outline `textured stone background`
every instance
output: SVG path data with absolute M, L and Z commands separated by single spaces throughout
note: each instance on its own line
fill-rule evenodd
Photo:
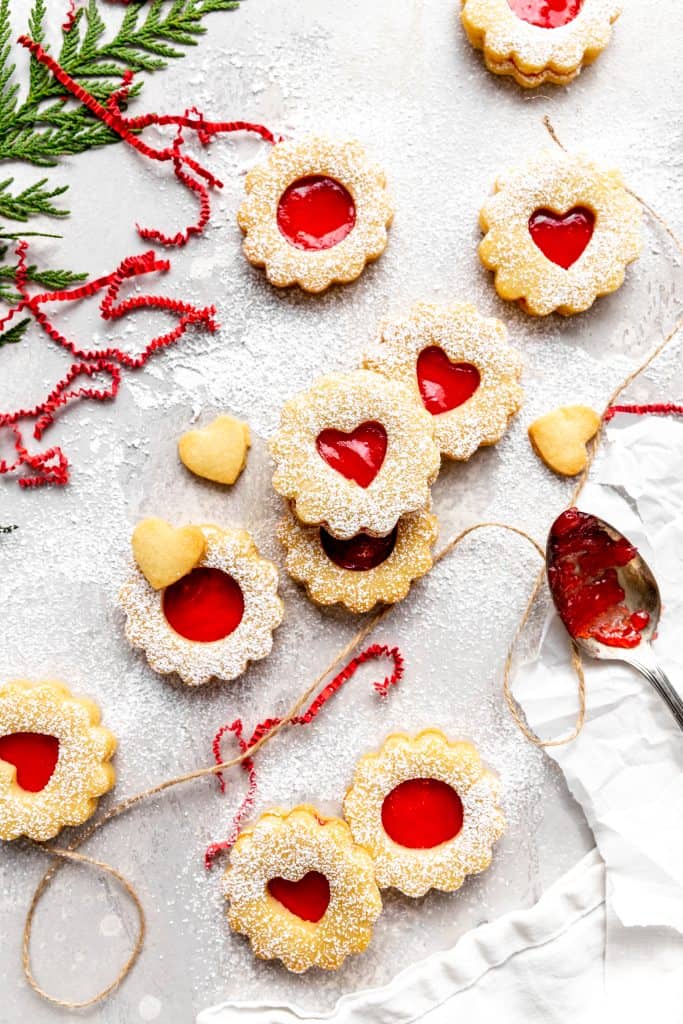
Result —
M 210 161 L 226 184 L 206 236 L 177 254 L 162 290 L 217 305 L 222 328 L 215 336 L 196 334 L 127 379 L 115 405 L 75 408 L 47 435 L 73 459 L 73 483 L 66 489 L 23 494 L 11 481 L 0 484 L 0 523 L 17 523 L 18 533 L 0 538 L 1 676 L 57 677 L 97 699 L 119 740 L 117 799 L 210 760 L 210 739 L 218 725 L 241 714 L 248 726 L 284 708 L 355 630 L 350 616 L 312 608 L 298 589 L 283 578 L 286 617 L 272 655 L 235 683 L 192 692 L 156 676 L 125 643 L 115 596 L 126 571 L 131 527 L 143 515 L 247 526 L 266 555 L 281 559 L 273 531 L 280 509 L 270 489 L 265 439 L 277 424 L 281 402 L 324 370 L 353 367 L 381 317 L 404 310 L 415 300 L 469 300 L 505 321 L 525 357 L 527 402 L 502 444 L 443 472 L 434 491 L 444 537 L 479 519 L 503 518 L 542 538 L 571 488 L 548 474 L 529 450 L 525 427 L 541 412 L 565 402 L 600 403 L 682 313 L 683 276 L 663 230 L 646 221 L 644 254 L 620 291 L 578 318 L 535 321 L 499 301 L 476 256 L 478 210 L 498 169 L 550 144 L 540 119 L 549 112 L 564 142 L 622 169 L 629 183 L 683 233 L 681 105 L 676 2 L 628 4 L 608 52 L 570 88 L 527 93 L 488 74 L 464 38 L 451 0 L 413 0 L 409 3 L 247 0 L 237 13 L 213 16 L 202 48 L 147 85 L 142 105 L 176 111 L 195 101 L 209 116 L 254 118 L 286 132 L 317 130 L 359 137 L 386 169 L 398 211 L 387 253 L 355 283 L 318 298 L 275 291 L 242 259 L 235 217 L 245 166 L 266 152 L 265 145 L 237 138 L 214 145 Z M 138 888 L 149 915 L 149 936 L 139 965 L 114 998 L 84 1018 L 110 1024 L 190 1021 L 201 1007 L 224 998 L 294 1000 L 307 1007 L 330 1008 L 341 993 L 385 982 L 404 964 L 450 944 L 470 926 L 531 902 L 591 845 L 591 835 L 553 765 L 519 736 L 499 696 L 503 657 L 535 572 L 535 554 L 511 537 L 481 534 L 436 570 L 382 626 L 377 638 L 403 647 L 408 668 L 399 692 L 381 707 L 371 691 L 372 666 L 358 676 L 314 728 L 280 737 L 261 757 L 259 806 L 309 800 L 336 811 L 358 755 L 378 745 L 388 730 L 434 724 L 474 739 L 505 782 L 509 828 L 490 871 L 451 897 L 433 893 L 417 903 L 389 895 L 370 950 L 333 975 L 290 976 L 276 965 L 259 964 L 225 925 L 218 867 L 208 876 L 201 862 L 206 843 L 224 835 L 243 783 L 240 776 L 223 799 L 210 779 L 173 791 L 106 828 L 86 850 L 115 864 Z M 135 221 L 174 228 L 194 204 L 167 176 L 120 146 L 65 162 L 57 174 L 72 185 L 64 241 L 36 244 L 32 251 L 53 263 L 102 274 L 126 254 L 145 250 L 132 229 Z M 66 868 L 39 912 L 34 945 L 39 981 L 66 998 L 81 998 L 109 980 L 129 945 L 134 917 L 107 880 Z M 19 952 L 25 907 L 47 861 L 19 843 L 0 854 L 1 1020 L 50 1024 L 66 1016 L 37 1000 L 22 981 Z M 178 433 L 221 410 L 248 418 L 256 438 L 246 473 L 231 492 L 190 477 L 174 456 Z M 39 399 L 64 369 L 63 358 L 34 330 L 30 341 L 2 354 L 0 409 Z M 629 396 L 681 398 L 680 349 L 672 349 Z M 98 343 L 112 338 L 89 307 L 69 316 L 69 331 Z M 149 336 L 151 324 L 141 317 L 123 330 L 130 346 Z M 58 25 L 63 3 L 49 5 Z

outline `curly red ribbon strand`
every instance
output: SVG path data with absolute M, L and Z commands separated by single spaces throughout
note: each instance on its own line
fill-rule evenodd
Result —
M 288 725 L 306 725 L 311 723 L 330 699 L 355 673 L 364 662 L 385 657 L 393 662 L 393 672 L 382 681 L 372 684 L 380 697 L 386 698 L 391 688 L 399 682 L 404 672 L 404 658 L 398 647 L 389 648 L 385 645 L 373 644 L 351 660 L 342 670 L 318 695 L 303 714 L 292 718 Z M 233 819 L 231 830 L 228 839 L 210 844 L 205 853 L 205 866 L 210 870 L 217 855 L 230 849 L 234 844 L 241 830 L 243 820 L 253 805 L 257 787 L 255 766 L 252 758 L 248 758 L 241 764 L 248 776 L 248 790 Z M 220 728 L 213 739 L 212 752 L 217 764 L 222 764 L 221 741 L 228 731 L 236 737 L 241 753 L 245 753 L 267 733 L 281 724 L 282 718 L 267 718 L 257 725 L 249 741 L 244 740 L 242 720 L 238 719 Z M 225 792 L 225 782 L 220 772 L 217 776 L 222 792 Z
M 683 405 L 671 403 L 652 403 L 654 404 L 630 405 L 617 405 L 609 407 L 604 414 L 603 418 L 605 422 L 609 422 L 616 414 L 625 414 L 644 415 L 648 414 L 665 416 L 666 415 L 683 415 Z

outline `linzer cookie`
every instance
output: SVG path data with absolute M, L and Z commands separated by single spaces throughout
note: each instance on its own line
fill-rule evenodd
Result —
M 275 810 L 263 814 L 253 827 L 240 832 L 231 853 L 230 865 L 225 875 L 225 894 L 229 902 L 228 921 L 232 929 L 248 937 L 257 958 L 280 959 L 290 971 L 301 973 L 314 966 L 329 970 L 338 969 L 349 954 L 362 952 L 370 942 L 374 923 L 381 911 L 381 899 L 374 877 L 373 863 L 367 851 L 354 843 L 348 826 L 341 819 L 325 817 L 312 807 L 300 806 L 289 811 Z
M 140 566 L 134 567 L 120 594 L 120 601 L 126 616 L 126 636 L 132 645 L 143 650 L 151 667 L 161 674 L 177 673 L 186 684 L 194 686 L 206 683 L 212 678 L 231 680 L 244 672 L 249 661 L 261 659 L 269 654 L 272 646 L 272 632 L 283 619 L 283 604 L 277 593 L 278 573 L 274 564 L 260 556 L 249 533 L 243 530 L 198 526 L 204 541 L 204 550 L 199 560 L 163 589 L 155 589 Z
M 377 537 L 362 533 L 347 540 L 339 540 L 327 532 L 324 527 L 305 527 L 290 513 L 283 519 L 278 530 L 278 536 L 286 550 L 286 569 L 293 578 L 304 585 L 310 599 L 320 605 L 342 604 L 353 613 L 367 612 L 379 603 L 392 604 L 405 598 L 413 581 L 427 573 L 433 565 L 432 549 L 438 533 L 437 518 L 426 510 L 402 516 L 389 535 Z
M 567 316 L 590 308 L 597 297 L 613 292 L 623 284 L 626 266 L 637 258 L 641 249 L 641 206 L 626 189 L 618 171 L 601 169 L 586 157 L 565 153 L 558 148 L 541 154 L 524 165 L 509 169 L 497 179 L 494 194 L 485 202 L 480 215 L 480 224 L 485 236 L 478 249 L 484 265 L 495 273 L 495 286 L 501 298 L 518 302 L 521 307 L 533 315 L 546 315 L 555 311 Z
M 421 303 L 415 305 L 407 316 L 385 322 L 381 327 L 379 339 L 365 355 L 364 365 L 407 386 L 432 417 L 436 442 L 445 458 L 467 460 L 479 446 L 495 444 L 503 435 L 510 419 L 523 403 L 523 392 L 518 382 L 522 371 L 521 355 L 507 344 L 507 328 L 497 319 L 481 317 L 472 305 L 460 304 L 444 307 Z
M 326 376 L 283 406 L 280 428 L 270 444 L 276 467 L 272 484 L 277 492 L 290 501 L 296 514 L 303 524 L 322 526 L 337 539 L 348 540 L 362 532 L 381 537 L 391 533 L 400 517 L 427 507 L 430 486 L 439 471 L 440 455 L 433 438 L 432 418 L 413 398 L 410 391 L 401 384 L 365 369 Z
M 53 681 L 33 683 L 18 681 L 0 685 L 0 839 L 9 841 L 23 835 L 37 841 L 50 840 L 64 827 L 81 825 L 94 813 L 99 798 L 114 786 L 115 774 L 110 762 L 116 747 L 116 740 L 112 733 L 101 726 L 99 709 L 90 699 L 74 697 L 65 685 Z
M 464 28 L 472 45 L 483 52 L 487 68 L 495 74 L 512 76 L 523 88 L 533 88 L 548 83 L 563 85 L 573 80 L 584 66 L 594 61 L 609 43 L 612 27 L 621 12 L 621 0 L 464 0 L 461 15 Z
M 344 800 L 344 814 L 355 840 L 366 848 L 374 859 L 377 882 L 380 888 L 393 887 L 412 897 L 422 896 L 431 888 L 450 892 L 459 888 L 467 875 L 483 872 L 490 865 L 493 844 L 504 833 L 505 821 L 498 804 L 500 786 L 496 777 L 482 767 L 478 752 L 470 743 L 449 741 L 438 729 L 427 729 L 413 737 L 399 732 L 388 737 L 379 753 L 365 756 L 358 762 L 351 787 Z
M 393 209 L 387 192 L 384 172 L 370 161 L 359 143 L 312 137 L 300 142 L 282 142 L 274 147 L 267 161 L 248 172 L 245 185 L 248 194 L 238 211 L 238 223 L 245 234 L 244 253 L 253 265 L 264 268 L 270 282 L 280 288 L 297 284 L 306 292 L 322 292 L 334 283 L 346 283 L 357 279 L 367 263 L 377 259 L 387 246 L 387 229 L 393 217 Z

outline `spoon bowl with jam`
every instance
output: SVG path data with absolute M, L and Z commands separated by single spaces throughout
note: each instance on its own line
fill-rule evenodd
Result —
M 594 515 L 570 507 L 557 518 L 550 529 L 546 550 L 546 567 L 549 586 L 558 613 L 570 635 L 583 653 L 600 660 L 619 660 L 629 663 L 647 679 L 670 709 L 679 726 L 683 730 L 683 701 L 661 668 L 652 646 L 661 613 L 661 598 L 654 575 L 636 548 L 616 529 Z

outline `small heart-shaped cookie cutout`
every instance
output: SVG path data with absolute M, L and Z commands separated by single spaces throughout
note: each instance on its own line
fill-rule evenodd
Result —
M 297 881 L 291 881 L 281 877 L 272 878 L 268 884 L 268 890 L 271 896 L 299 918 L 316 924 L 324 916 L 330 901 L 330 888 L 329 883 L 325 875 L 317 871 L 310 871 Z
M 353 481 L 363 488 L 367 488 L 376 477 L 384 461 L 388 443 L 387 433 L 383 425 L 374 421 L 368 421 L 361 424 L 349 433 L 333 428 L 324 429 L 318 436 L 316 442 L 318 453 L 329 466 L 348 479 Z
M 559 408 L 539 418 L 528 429 L 529 438 L 536 452 L 549 468 L 561 475 L 574 476 L 582 471 L 587 463 L 586 443 L 596 434 L 601 422 L 600 416 L 589 407 L 578 405 Z
M 577 205 L 562 215 L 548 209 L 536 209 L 529 219 L 529 231 L 534 242 L 548 260 L 565 269 L 569 269 L 580 257 L 588 245 L 592 237 L 595 223 L 595 215 L 591 209 Z
M 203 429 L 189 431 L 181 436 L 178 443 L 179 456 L 186 468 L 200 477 L 223 484 L 233 484 L 237 479 L 244 468 L 250 443 L 250 432 L 247 424 L 229 415 L 221 415 Z
M 451 362 L 445 351 L 438 346 L 431 346 L 420 351 L 416 366 L 418 385 L 423 404 L 431 415 L 440 415 L 464 404 L 478 389 L 480 382 L 480 373 L 476 366 L 465 362 Z
M 47 734 L 27 732 L 17 732 L 0 737 L 0 759 L 15 766 L 17 785 L 26 792 L 38 792 L 45 788 L 55 769 L 59 755 L 59 741 L 57 737 Z
M 152 587 L 157 591 L 166 588 L 190 572 L 198 565 L 204 555 L 206 544 L 204 535 L 200 527 L 190 526 L 175 528 L 160 518 L 148 518 L 139 523 L 133 534 L 132 541 L 133 552 L 136 563 Z

